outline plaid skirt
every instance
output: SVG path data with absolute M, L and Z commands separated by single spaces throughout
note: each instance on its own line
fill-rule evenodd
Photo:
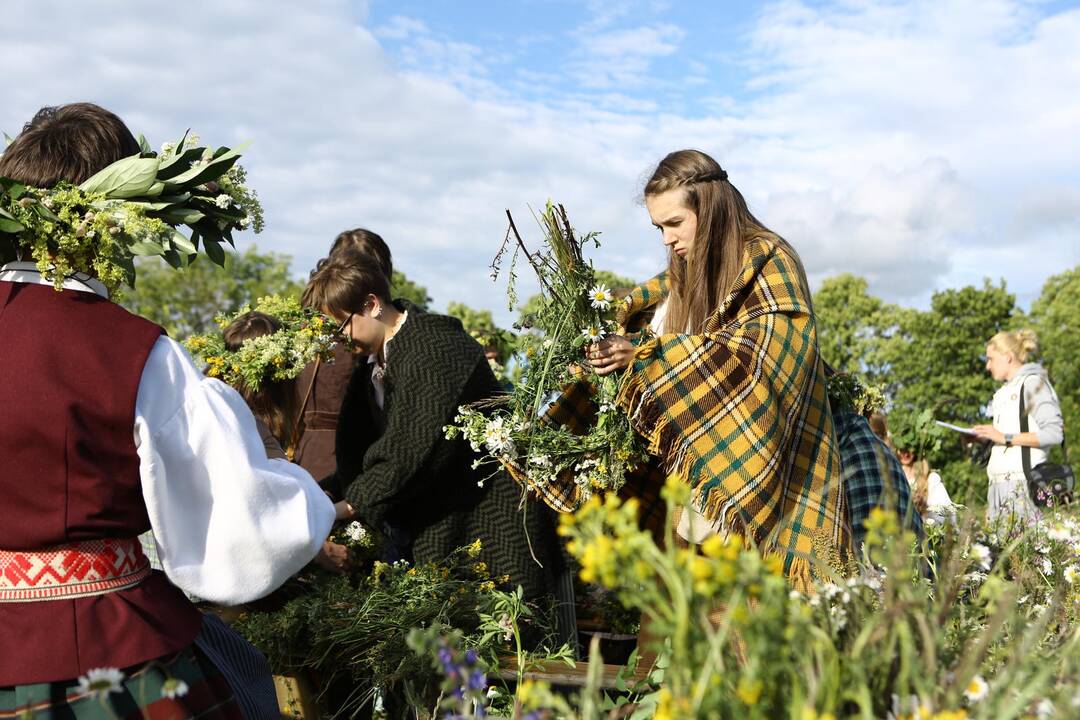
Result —
M 123 676 L 111 688 L 98 692 L 85 690 L 78 679 L 47 683 L 0 687 L 0 719 L 10 718 L 44 720 L 143 718 L 150 720 L 182 720 L 198 718 L 208 720 L 244 720 L 241 710 L 227 681 L 208 658 L 194 645 L 175 654 L 122 670 Z

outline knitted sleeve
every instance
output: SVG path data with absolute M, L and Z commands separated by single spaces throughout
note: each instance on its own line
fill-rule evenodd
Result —
M 482 349 L 464 333 L 441 332 L 439 328 L 425 328 L 431 332 L 417 333 L 414 326 L 407 337 L 401 336 L 395 339 L 394 353 L 386 374 L 387 392 L 384 408 L 386 424 L 384 433 L 365 451 L 361 473 L 348 485 L 344 495 L 365 521 L 378 528 L 391 510 L 424 492 L 427 475 L 421 471 L 440 453 L 451 451 L 443 429 L 455 416 L 467 383 L 483 359 Z

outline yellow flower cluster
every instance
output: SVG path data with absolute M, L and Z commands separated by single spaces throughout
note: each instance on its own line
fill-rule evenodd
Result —
M 519 702 L 523 710 L 527 712 L 544 707 L 548 704 L 548 700 L 552 693 L 550 684 L 548 682 L 529 679 L 525 679 L 517 688 L 515 695 L 516 700 Z
M 638 504 L 633 498 L 624 502 L 612 493 L 603 498 L 594 494 L 576 513 L 560 515 L 559 533 L 570 539 L 566 548 L 581 563 L 581 577 L 584 582 L 599 583 L 611 589 L 647 582 L 653 573 L 646 559 L 648 548 L 656 549 L 650 536 L 638 527 Z
M 475 558 L 479 555 L 482 549 L 482 545 L 481 541 L 478 537 L 474 542 L 467 547 L 467 554 L 471 557 Z
M 912 714 L 905 714 L 897 716 L 897 720 L 967 720 L 968 714 L 965 709 L 945 710 L 934 712 L 927 705 L 922 704 Z

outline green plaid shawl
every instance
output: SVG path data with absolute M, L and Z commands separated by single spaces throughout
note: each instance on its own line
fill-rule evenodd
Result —
M 651 453 L 660 459 L 665 470 L 682 478 L 692 489 L 692 501 L 710 521 L 752 540 L 765 552 L 783 554 L 786 573 L 796 588 L 808 589 L 817 570 L 812 558 L 839 570 L 850 557 L 850 538 L 838 456 L 809 295 L 797 257 L 774 235 L 748 241 L 741 276 L 699 335 L 669 334 L 643 339 L 632 367 L 625 374 L 619 400 Z M 668 293 L 663 274 L 632 290 L 622 320 L 628 333 L 644 328 L 656 306 Z M 561 401 L 549 410 L 547 420 L 562 423 L 583 415 L 584 392 L 570 387 Z M 572 506 L 577 499 L 571 486 L 547 491 L 550 504 Z

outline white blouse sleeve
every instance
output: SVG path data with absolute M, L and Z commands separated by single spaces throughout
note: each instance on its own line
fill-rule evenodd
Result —
M 927 507 L 926 518 L 934 524 L 942 524 L 955 521 L 955 508 L 939 474 L 932 471 L 927 478 Z
M 169 579 L 180 588 L 203 599 L 224 604 L 238 604 L 265 596 L 313 559 L 328 535 L 335 516 L 333 505 L 305 470 L 285 460 L 268 459 L 253 416 L 244 401 L 232 388 L 199 372 L 185 350 L 177 342 L 162 336 L 153 347 L 142 374 L 136 404 L 135 438 L 140 462 L 142 488 L 161 563 Z

